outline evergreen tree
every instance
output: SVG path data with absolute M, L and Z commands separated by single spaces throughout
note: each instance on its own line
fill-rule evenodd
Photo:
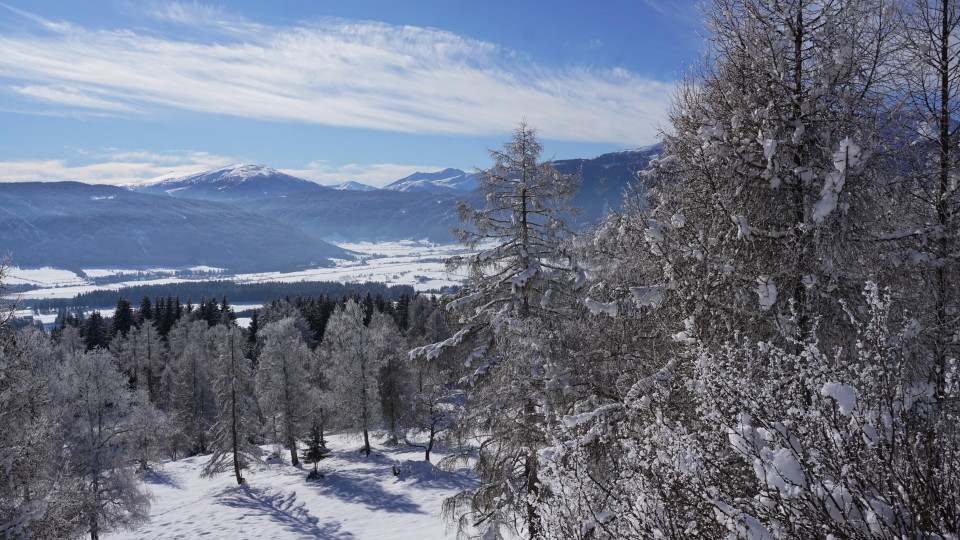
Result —
M 99 311 L 94 311 L 84 323 L 81 332 L 87 350 L 102 348 L 107 348 L 110 342 L 111 334 L 110 327 Z
M 318 465 L 322 460 L 326 458 L 330 451 L 326 447 L 323 437 L 323 432 L 320 426 L 315 425 L 311 427 L 307 441 L 307 447 L 303 457 L 305 462 L 314 466 L 313 470 L 308 476 L 308 480 L 313 480 L 323 477 L 318 469 Z
M 136 319 L 129 301 L 122 297 L 118 298 L 114 312 L 111 328 L 111 335 L 115 337 L 118 333 L 125 338 L 132 327 L 136 327 Z

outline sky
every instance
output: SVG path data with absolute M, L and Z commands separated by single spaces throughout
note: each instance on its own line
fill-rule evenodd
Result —
M 172 174 L 185 174 L 242 162 L 255 162 L 324 184 L 354 181 L 380 186 L 413 173 L 453 167 L 471 170 L 489 165 L 488 148 L 499 148 L 522 120 L 537 128 L 546 159 L 585 157 L 654 143 L 666 120 L 669 98 L 679 74 L 697 60 L 702 44 L 696 0 L 483 0 L 344 0 L 338 1 L 240 0 L 221 3 L 132 0 L 0 0 L 0 181 L 60 181 L 121 184 Z

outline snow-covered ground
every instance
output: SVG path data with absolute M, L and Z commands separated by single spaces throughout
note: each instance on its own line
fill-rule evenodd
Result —
M 312 465 L 290 466 L 287 461 L 273 460 L 245 472 L 246 484 L 238 487 L 231 471 L 211 478 L 201 478 L 200 473 L 209 456 L 199 456 L 168 462 L 146 477 L 146 485 L 153 497 L 150 522 L 132 531 L 120 531 L 103 537 L 107 539 L 288 539 L 299 538 L 369 540 L 413 540 L 455 538 L 440 514 L 444 499 L 473 484 L 468 468 L 451 474 L 440 471 L 424 461 L 422 450 L 411 448 L 376 448 L 368 459 L 358 452 L 359 440 L 339 433 L 328 438 L 328 446 L 332 452 L 319 466 L 325 478 L 309 481 L 305 478 Z M 395 466 L 400 470 L 399 476 L 392 473 Z M 431 459 L 435 464 L 440 456 L 435 454 Z
M 452 255 L 466 252 L 462 245 L 456 244 L 436 244 L 425 242 L 401 241 L 386 243 L 339 243 L 338 245 L 359 255 L 354 259 L 337 259 L 335 267 L 310 269 L 294 272 L 269 272 L 233 275 L 222 273 L 197 279 L 222 279 L 245 283 L 271 282 L 326 281 L 349 283 L 371 281 L 392 285 L 411 285 L 417 290 L 432 290 L 458 285 L 464 276 L 448 274 L 444 266 L 444 260 Z M 9 285 L 24 284 L 35 285 L 41 287 L 18 295 L 20 299 L 70 298 L 78 294 L 100 289 L 116 289 L 128 286 L 185 282 L 191 279 L 173 276 L 176 269 L 152 269 L 145 272 L 155 275 L 166 274 L 170 276 L 144 280 L 131 279 L 104 285 L 96 285 L 91 278 L 110 276 L 138 275 L 138 271 L 127 269 L 85 269 L 86 278 L 68 270 L 50 268 L 28 269 L 11 267 L 4 282 Z M 207 267 L 198 267 L 190 270 L 203 271 L 217 271 Z

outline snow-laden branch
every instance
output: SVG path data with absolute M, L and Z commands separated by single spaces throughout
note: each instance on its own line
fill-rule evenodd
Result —
M 408 352 L 410 360 L 414 360 L 419 357 L 423 357 L 429 360 L 435 359 L 445 348 L 452 347 L 459 345 L 471 331 L 475 328 L 476 324 L 467 324 L 451 337 L 443 341 L 418 347 Z

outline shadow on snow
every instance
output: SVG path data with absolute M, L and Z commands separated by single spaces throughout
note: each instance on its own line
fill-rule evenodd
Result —
M 308 483 L 309 486 L 326 496 L 334 497 L 348 503 L 360 504 L 372 510 L 380 510 L 393 513 L 426 513 L 406 495 L 389 492 L 382 487 L 378 478 L 385 478 L 391 476 L 391 461 L 381 454 L 374 453 L 368 458 L 361 457 L 358 453 L 346 452 L 339 457 L 356 464 L 352 470 L 330 472 L 322 481 Z
M 272 493 L 266 490 L 253 488 L 243 485 L 230 491 L 218 499 L 218 503 L 229 507 L 247 510 L 252 513 L 264 516 L 278 523 L 287 531 L 302 536 L 333 540 L 346 540 L 355 538 L 352 534 L 340 530 L 340 523 L 331 523 L 319 524 L 317 518 L 312 516 L 304 507 L 304 503 L 297 503 L 296 493 Z

